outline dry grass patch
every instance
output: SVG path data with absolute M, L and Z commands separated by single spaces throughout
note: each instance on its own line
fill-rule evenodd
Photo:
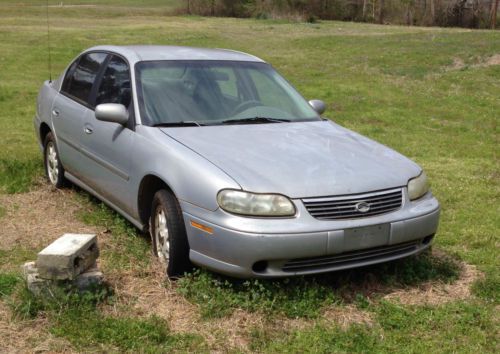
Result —
M 468 68 L 483 68 L 498 65 L 500 65 L 500 54 L 494 54 L 494 55 L 487 57 L 480 58 L 476 58 L 475 62 L 469 63 L 464 62 L 462 59 L 457 57 L 453 58 L 453 63 L 447 67 L 446 67 L 445 71 L 457 71 L 462 70 Z
M 173 332 L 182 333 L 194 333 L 202 336 L 213 350 L 223 350 L 217 346 L 224 342 L 227 348 L 245 350 L 248 343 L 248 337 L 251 329 L 263 323 L 264 319 L 260 314 L 251 313 L 241 310 L 236 310 L 228 317 L 207 321 L 202 319 L 197 306 L 190 303 L 183 297 L 176 292 L 174 283 L 169 283 L 165 278 L 164 265 L 154 260 L 148 268 L 140 271 L 114 271 L 106 274 L 106 278 L 114 288 L 116 301 L 112 306 L 105 306 L 101 309 L 110 315 L 119 316 L 124 314 L 137 316 L 146 318 L 155 315 L 168 321 Z
M 372 325 L 373 323 L 372 315 L 369 312 L 361 310 L 352 305 L 348 305 L 344 306 L 334 306 L 327 308 L 323 315 L 323 316 L 327 322 L 340 326 L 342 329 L 347 330 L 351 325 L 355 324 L 359 324 Z
M 10 250 L 15 247 L 19 247 L 40 250 L 65 233 L 97 233 L 97 228 L 85 224 L 77 218 L 77 213 L 80 209 L 80 205 L 73 196 L 75 192 L 70 189 L 57 190 L 45 184 L 26 193 L 14 194 L 0 194 L 0 204 L 5 210 L 5 214 L 2 219 L 2 227 L 0 239 L 0 250 Z
M 431 281 L 420 284 L 416 287 L 405 289 L 400 289 L 386 294 L 383 298 L 387 300 L 397 301 L 406 305 L 439 305 L 451 302 L 468 299 L 472 296 L 471 291 L 471 286 L 476 280 L 484 278 L 484 274 L 477 269 L 476 266 L 461 262 L 462 269 L 459 278 L 452 283 L 446 283 L 438 281 Z

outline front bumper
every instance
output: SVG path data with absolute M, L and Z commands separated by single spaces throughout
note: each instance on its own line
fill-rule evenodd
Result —
M 323 221 L 315 219 L 309 214 L 300 201 L 294 201 L 298 210 L 296 218 L 282 219 L 249 218 L 232 215 L 220 210 L 213 212 L 203 211 L 189 203 L 181 203 L 183 210 L 190 248 L 190 259 L 194 263 L 223 274 L 239 277 L 273 277 L 320 273 L 368 265 L 406 257 L 420 252 L 429 247 L 437 230 L 439 219 L 439 203 L 430 193 L 417 201 L 409 202 L 405 190 L 404 195 L 405 200 L 401 209 L 387 214 L 357 219 L 332 221 Z M 212 229 L 212 234 L 192 226 L 192 221 Z

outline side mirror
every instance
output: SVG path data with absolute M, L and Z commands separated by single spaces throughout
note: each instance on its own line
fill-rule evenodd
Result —
M 326 106 L 324 102 L 320 100 L 314 99 L 308 102 L 311 107 L 320 115 L 324 113 L 326 109 Z
M 127 108 L 121 104 L 107 103 L 98 105 L 95 109 L 95 116 L 97 120 L 116 123 L 123 125 L 127 123 L 129 118 L 129 114 Z

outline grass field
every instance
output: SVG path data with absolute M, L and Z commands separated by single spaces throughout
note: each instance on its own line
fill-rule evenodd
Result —
M 500 120 L 500 32 L 370 25 L 326 21 L 314 24 L 273 21 L 167 16 L 177 1 L 64 1 L 65 4 L 100 4 L 86 7 L 50 7 L 53 74 L 59 73 L 82 49 L 99 44 L 169 44 L 228 48 L 250 52 L 270 62 L 308 98 L 320 98 L 328 104 L 327 117 L 383 143 L 414 159 L 428 172 L 434 193 L 442 203 L 442 218 L 433 254 L 367 269 L 279 281 L 235 281 L 200 270 L 174 284 L 163 281 L 161 267 L 149 256 L 149 243 L 128 222 L 86 194 L 74 188 L 59 192 L 48 189 L 42 179 L 42 160 L 36 144 L 32 124 L 38 87 L 48 78 L 46 29 L 44 1 L 27 2 L 1 1 L 0 7 L 0 224 L 0 351 L 52 350 L 57 351 L 113 351 L 334 352 L 498 352 L 500 278 L 499 273 L 500 185 L 498 124 Z M 19 266 L 60 232 L 75 230 L 98 232 L 102 250 L 101 266 L 109 281 L 110 289 L 91 296 L 55 294 L 51 301 L 41 302 L 28 295 L 20 279 Z

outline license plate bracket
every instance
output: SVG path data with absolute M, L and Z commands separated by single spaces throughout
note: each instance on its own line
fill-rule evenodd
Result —
M 389 243 L 390 235 L 390 224 L 386 223 L 386 224 L 373 225 L 365 227 L 353 228 L 344 230 L 344 251 L 354 250 L 361 249 L 370 248 L 387 245 Z

